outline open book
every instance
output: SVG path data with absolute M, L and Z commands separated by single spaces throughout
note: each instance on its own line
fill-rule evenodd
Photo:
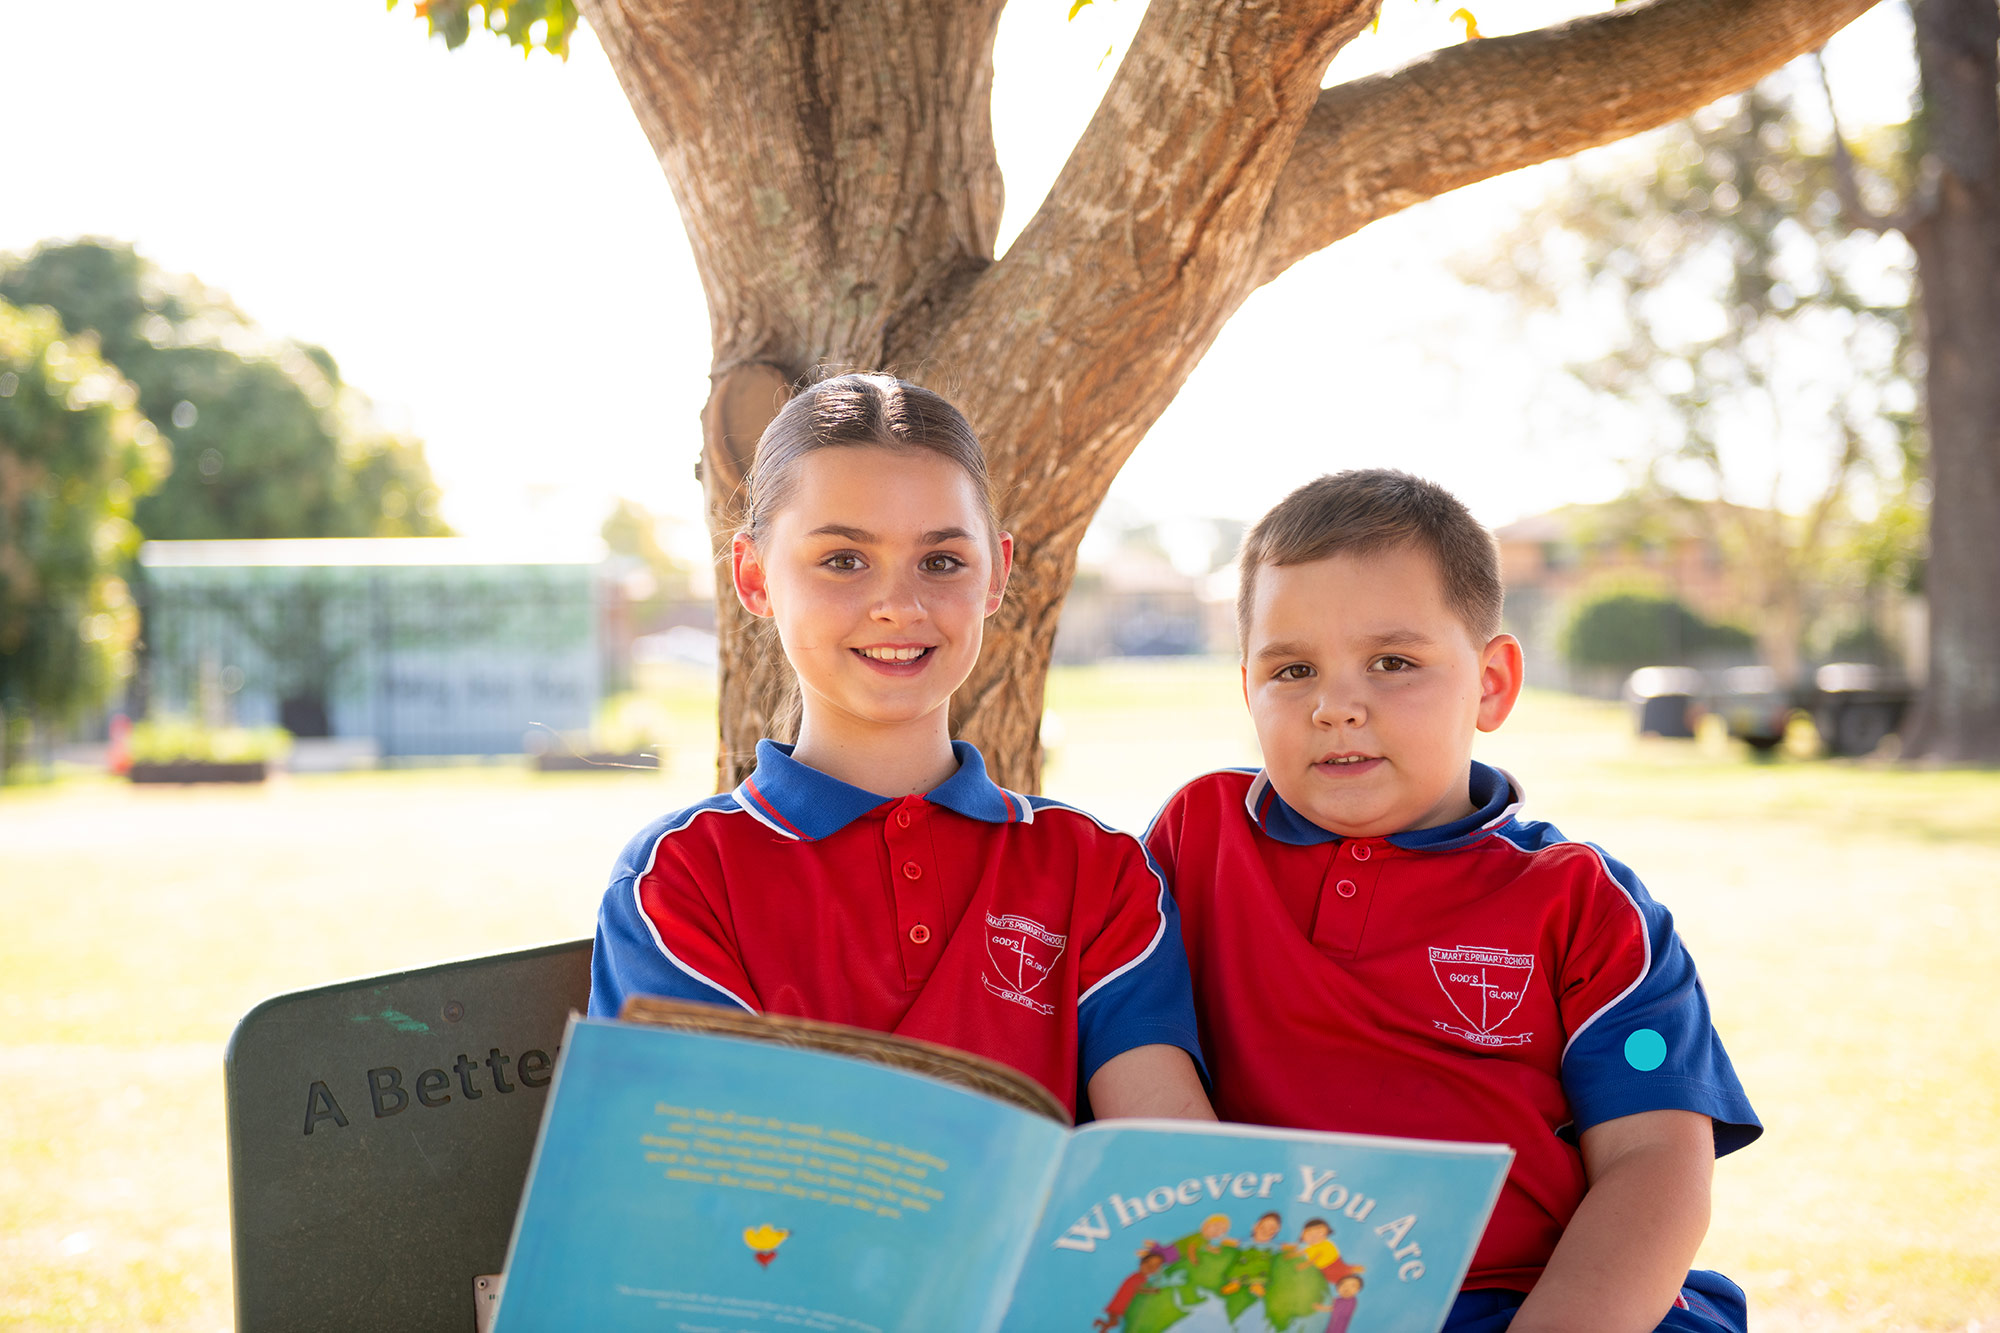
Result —
M 620 1022 L 572 1019 L 512 1241 L 496 1332 L 639 1329 L 697 1333 L 959 1333 L 1425 1333 L 1442 1325 L 1512 1158 L 1507 1148 L 1167 1121 L 1109 1121 L 1072 1129 L 1049 1093 L 1002 1065 L 925 1043 L 822 1024 L 635 999 Z

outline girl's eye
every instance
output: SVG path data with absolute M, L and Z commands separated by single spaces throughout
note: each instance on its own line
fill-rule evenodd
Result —
M 851 572 L 859 569 L 863 566 L 860 556 L 853 552 L 837 552 L 826 557 L 822 562 L 823 567 L 842 572 Z
M 1292 663 L 1281 668 L 1273 674 L 1275 679 L 1293 681 L 1311 678 L 1315 673 L 1309 665 L 1302 663 Z
M 938 574 L 952 573 L 965 566 L 966 562 L 954 555 L 947 553 L 935 553 L 923 559 L 920 566 L 927 572 Z
M 1415 664 L 1405 657 L 1391 654 L 1377 659 L 1374 665 L 1377 670 L 1389 673 L 1400 673 L 1411 669 Z

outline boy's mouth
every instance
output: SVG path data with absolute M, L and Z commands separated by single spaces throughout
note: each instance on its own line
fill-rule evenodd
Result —
M 1356 776 L 1371 770 L 1382 762 L 1382 757 L 1355 753 L 1324 756 L 1315 763 L 1314 768 L 1342 776 Z

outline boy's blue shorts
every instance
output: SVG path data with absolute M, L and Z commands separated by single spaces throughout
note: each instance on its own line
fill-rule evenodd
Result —
M 1681 1292 L 1685 1308 L 1678 1304 L 1658 1326 L 1657 1333 L 1747 1333 L 1747 1307 L 1745 1295 L 1730 1279 L 1711 1271 L 1692 1270 Z M 1441 1333 L 1499 1333 L 1507 1328 L 1525 1298 L 1524 1294 L 1502 1290 L 1463 1291 L 1456 1300 Z

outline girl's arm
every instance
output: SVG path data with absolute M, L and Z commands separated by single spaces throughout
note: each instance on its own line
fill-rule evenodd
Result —
M 1129 1049 L 1106 1061 L 1090 1079 L 1087 1090 L 1090 1106 L 1097 1119 L 1148 1117 L 1215 1121 L 1216 1118 L 1190 1056 L 1179 1047 L 1167 1044 L 1148 1044 Z
M 1609 1120 L 1585 1130 L 1580 1139 L 1589 1186 L 1543 1274 L 1510 1326 L 1512 1333 L 1650 1333 L 1671 1308 L 1708 1227 L 1715 1144 L 1711 1118 L 1684 1110 L 1655 1110 Z

